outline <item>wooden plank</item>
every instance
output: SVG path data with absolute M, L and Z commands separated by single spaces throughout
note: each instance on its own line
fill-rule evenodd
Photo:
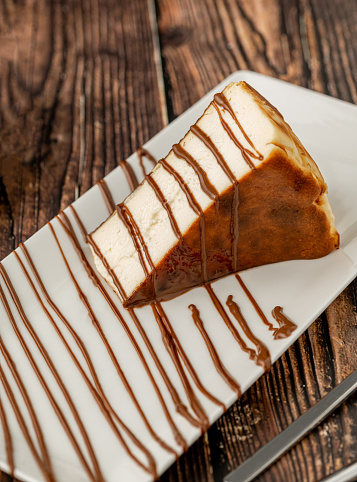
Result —
M 158 19 L 170 120 L 180 114 L 205 93 L 232 72 L 239 69 L 250 69 L 285 80 L 356 103 L 357 34 L 353 20 L 357 13 L 357 3 L 348 0 L 336 2 L 313 0 L 290 1 L 208 0 L 158 0 Z M 354 281 L 285 355 L 275 365 L 269 374 L 263 377 L 210 429 L 206 438 L 202 438 L 162 477 L 162 481 L 184 481 L 219 480 L 315 403 L 357 366 L 356 285 Z M 355 396 L 258 480 L 279 481 L 318 480 L 357 459 L 357 404 Z M 197 460 L 201 461 L 199 474 L 196 467 Z
M 2 6 L 0 44 L 0 140 L 0 173 L 1 223 L 0 258 L 4 257 L 21 241 L 26 239 L 72 201 L 162 128 L 165 112 L 159 87 L 157 64 L 154 58 L 152 27 L 146 0 L 136 0 L 132 2 L 99 1 L 95 0 L 69 3 L 30 0 L 19 3 L 6 0 Z
M 353 19 L 356 14 L 356 3 L 352 0 L 342 0 L 332 3 L 319 0 L 272 0 L 268 2 L 261 0 L 254 1 L 246 0 L 204 0 L 197 2 L 190 0 L 158 0 L 158 8 L 160 37 L 172 117 L 180 114 L 205 93 L 233 71 L 248 69 L 269 75 L 350 101 L 357 102 L 356 91 L 356 79 L 357 43 Z

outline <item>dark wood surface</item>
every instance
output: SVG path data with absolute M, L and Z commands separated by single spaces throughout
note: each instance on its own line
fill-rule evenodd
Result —
M 357 0 L 127 0 L 46 1 L 42 0 L 0 0 L 0 260 L 31 235 L 136 149 L 228 75 L 238 69 L 248 69 L 277 77 L 357 104 Z M 354 280 L 273 367 L 270 373 L 264 376 L 184 455 L 161 477 L 163 482 L 218 481 L 316 402 L 357 367 L 357 331 L 356 326 L 357 284 Z M 357 460 L 357 397 L 354 396 L 261 477 L 265 481 L 316 481 Z M 0 473 L 0 482 L 9 481 L 8 476 Z

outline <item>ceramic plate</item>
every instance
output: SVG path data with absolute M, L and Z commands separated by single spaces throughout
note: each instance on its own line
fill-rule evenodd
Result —
M 119 311 L 128 329 L 88 276 L 73 246 L 58 220 L 51 222 L 70 267 L 87 300 L 87 306 L 80 298 L 49 226 L 45 227 L 25 243 L 51 299 L 63 314 L 62 321 L 45 299 L 37 281 L 32 277 L 34 284 L 55 324 L 51 323 L 14 254 L 7 257 L 3 263 L 19 297 L 26 319 L 22 320 L 2 278 L 0 282 L 21 337 L 28 347 L 42 379 L 42 385 L 21 344 L 2 303 L 0 303 L 0 325 L 2 344 L 7 348 L 37 418 L 57 481 L 87 481 L 95 471 L 95 459 L 106 481 L 148 481 L 153 477 L 135 462 L 118 438 L 122 437 L 132 455 L 147 466 L 146 448 L 156 461 L 158 473 L 164 472 L 176 458 L 153 438 L 154 433 L 180 455 L 182 448 L 175 442 L 172 425 L 176 426 L 189 446 L 201 435 L 201 430 L 177 412 L 168 386 L 175 389 L 184 406 L 190 405 L 177 370 L 161 338 L 161 334 L 150 307 L 135 310 L 142 332 L 138 329 L 129 313 L 125 311 L 110 290 L 108 295 Z M 357 274 L 357 156 L 357 107 L 344 102 L 251 72 L 236 72 L 147 143 L 146 147 L 157 159 L 164 157 L 202 113 L 216 92 L 221 91 L 231 81 L 246 80 L 280 110 L 317 163 L 329 187 L 329 198 L 341 238 L 341 249 L 320 260 L 286 262 L 245 271 L 240 275 L 270 322 L 275 323 L 270 313 L 276 305 L 283 306 L 285 313 L 299 326 L 289 338 L 275 341 L 233 275 L 212 284 L 213 289 L 225 308 L 228 295 L 233 295 L 252 332 L 267 345 L 274 363 Z M 199 309 L 205 328 L 226 368 L 245 392 L 264 371 L 240 348 L 213 305 L 205 289 L 198 288 L 162 305 L 194 371 L 204 387 L 228 408 L 238 397 L 217 372 L 203 337 L 195 325 L 188 307 L 192 302 Z M 44 478 L 26 440 L 4 385 L 0 383 L 1 401 L 11 435 L 17 478 L 28 481 L 38 481 Z M 95 186 L 73 204 L 88 233 L 109 216 L 99 188 Z M 44 458 L 30 411 L 2 351 L 0 365 L 37 453 Z M 118 167 L 105 178 L 116 203 L 121 202 L 130 191 L 123 169 Z M 211 425 L 223 412 L 223 408 L 212 402 L 198 388 L 182 361 L 189 384 L 206 412 Z M 4 425 L 0 423 L 0 468 L 9 472 Z M 67 211 L 83 250 L 91 264 L 89 249 L 82 238 L 71 211 Z M 129 330 L 135 340 L 156 383 L 157 391 L 128 334 Z M 128 159 L 139 179 L 143 176 L 135 154 Z M 45 360 L 51 360 L 63 384 L 62 390 Z M 48 354 L 43 357 L 28 328 L 32 329 Z M 91 370 L 75 339 L 76 335 L 91 359 Z M 156 363 L 143 338 L 144 332 L 156 355 Z M 137 401 L 137 407 L 125 386 L 123 374 Z M 22 251 L 18 249 L 17 253 L 30 272 Z M 69 354 L 69 348 L 80 365 L 82 373 Z M 53 398 L 52 404 L 43 386 L 48 388 Z M 165 371 L 164 377 L 158 368 L 158 360 Z M 227 308 L 228 315 L 239 331 L 238 326 Z M 135 444 L 130 434 L 136 437 L 140 444 Z M 63 320 L 68 320 L 72 334 Z M 88 305 L 92 312 L 92 321 L 88 313 Z M 63 423 L 68 424 L 68 431 L 64 430 Z M 145 416 L 139 415 L 138 405 Z M 70 408 L 68 396 L 74 404 Z M 81 464 L 79 452 L 85 461 Z

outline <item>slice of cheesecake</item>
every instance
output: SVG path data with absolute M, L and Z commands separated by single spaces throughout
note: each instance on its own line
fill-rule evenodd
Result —
M 139 306 L 155 300 L 169 299 L 191 288 L 234 272 L 261 265 L 293 259 L 311 259 L 324 256 L 339 246 L 339 236 L 334 226 L 334 218 L 327 197 L 327 186 L 317 166 L 277 109 L 245 82 L 229 84 L 222 93 L 216 95 L 202 116 L 186 135 L 154 169 L 136 189 L 97 230 L 88 237 L 98 271 L 120 296 L 125 307 Z

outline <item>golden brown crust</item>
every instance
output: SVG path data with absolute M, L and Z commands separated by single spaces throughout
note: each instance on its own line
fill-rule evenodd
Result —
M 315 177 L 292 161 L 284 151 L 277 147 L 272 152 L 268 159 L 261 163 L 257 169 L 247 174 L 239 183 L 239 230 L 238 253 L 238 271 L 266 264 L 295 259 L 315 259 L 326 255 L 339 246 L 339 237 L 321 201 L 325 188 L 324 180 Z M 156 271 L 156 299 L 168 299 L 203 283 L 201 270 L 200 237 L 200 229 L 198 219 L 184 235 L 184 244 L 175 246 L 160 263 Z M 233 261 L 231 251 L 231 235 L 230 231 L 233 188 L 229 188 L 220 197 L 218 213 L 213 204 L 205 213 L 207 262 L 208 281 L 233 273 Z M 137 306 L 151 302 L 155 299 L 151 276 L 148 277 L 125 303 L 126 307 Z

